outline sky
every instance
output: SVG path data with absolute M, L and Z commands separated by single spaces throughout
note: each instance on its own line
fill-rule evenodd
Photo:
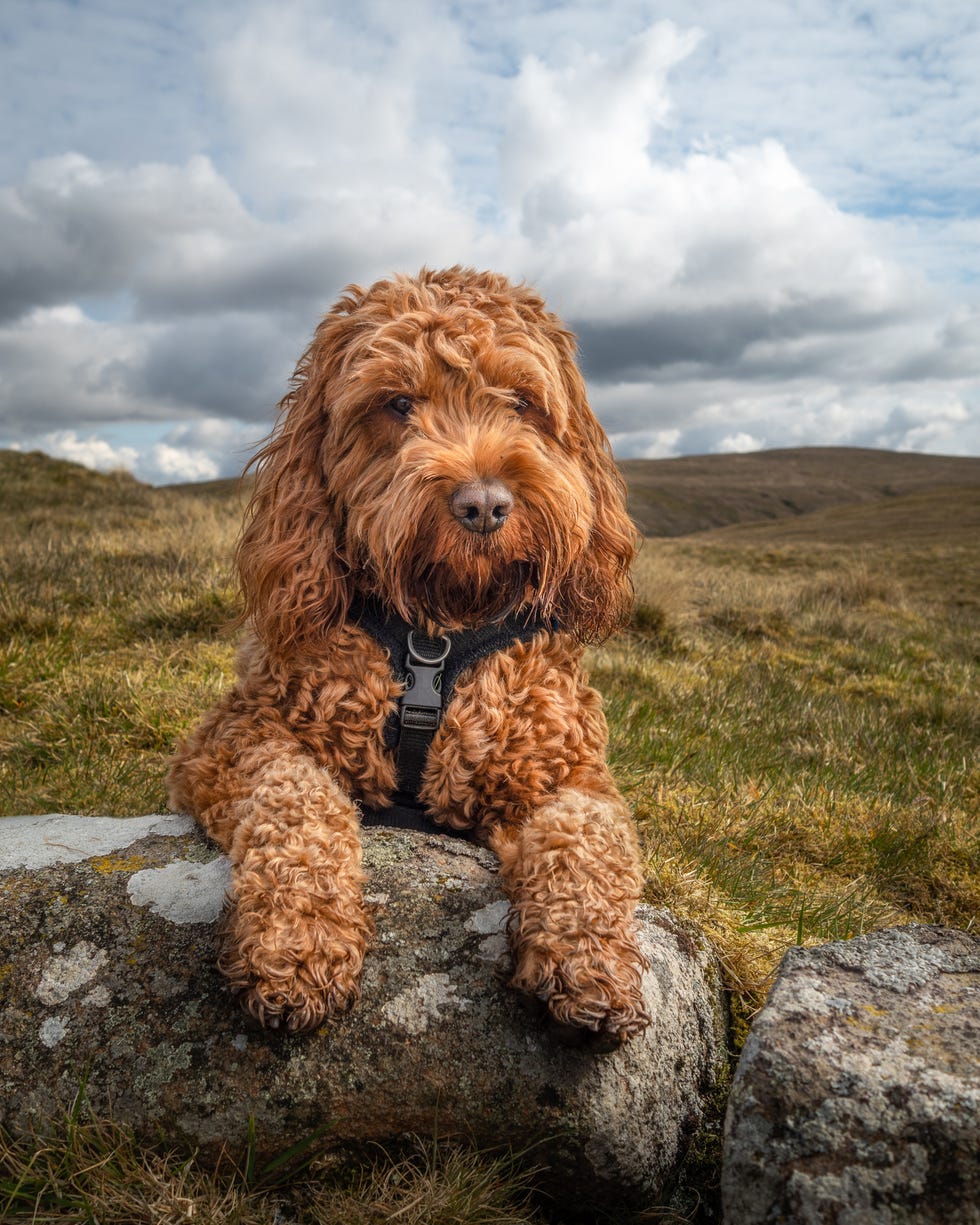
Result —
M 462 263 L 534 283 L 577 334 L 591 402 L 621 459 L 829 444 L 980 455 L 980 7 L 975 0 L 702 0 L 581 0 L 565 4 L 528 0 L 3 0 L 0 20 L 0 446 L 41 450 L 103 469 L 123 467 L 154 484 L 234 476 L 275 420 L 275 407 L 318 321 L 348 283 Z

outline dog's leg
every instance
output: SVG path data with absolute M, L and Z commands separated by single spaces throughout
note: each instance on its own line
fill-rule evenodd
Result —
M 359 994 L 359 975 L 372 924 L 363 906 L 359 819 L 352 801 L 326 772 L 288 740 L 271 740 L 244 750 L 227 770 L 186 759 L 171 772 L 172 795 L 193 811 L 207 832 L 228 851 L 232 864 L 232 892 L 224 922 L 219 965 L 246 1010 L 268 1027 L 308 1030 L 351 1004 Z M 195 764 L 208 774 L 208 786 L 191 787 Z
M 650 1023 L 641 992 L 641 978 L 646 962 L 637 942 L 634 910 L 643 886 L 635 835 L 624 801 L 616 795 L 592 795 L 566 788 L 519 826 L 499 826 L 488 839 L 501 860 L 501 879 L 512 903 L 508 929 L 516 969 L 510 985 L 545 1002 L 565 1041 L 590 1030 L 607 1042 L 625 1041 Z

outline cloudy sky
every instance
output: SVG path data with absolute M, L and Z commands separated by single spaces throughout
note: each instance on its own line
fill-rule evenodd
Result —
M 5 0 L 0 18 L 0 446 L 41 449 L 100 467 L 126 466 L 153 483 L 237 474 L 254 442 L 269 430 L 287 379 L 317 320 L 348 282 L 460 262 L 531 280 L 578 333 L 593 404 L 622 458 L 828 444 L 980 455 L 980 9 L 975 0 L 581 0 L 564 4 L 525 0 Z

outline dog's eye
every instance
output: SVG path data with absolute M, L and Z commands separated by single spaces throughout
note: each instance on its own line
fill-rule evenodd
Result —
M 411 397 L 403 394 L 393 397 L 387 401 L 385 407 L 395 414 L 400 417 L 405 418 L 409 415 L 414 405 L 414 403 Z
M 522 415 L 529 411 L 533 406 L 532 402 L 529 397 L 520 394 L 515 400 L 513 406 L 515 411 L 518 415 Z

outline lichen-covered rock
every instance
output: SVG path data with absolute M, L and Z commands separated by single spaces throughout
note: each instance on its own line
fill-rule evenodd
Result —
M 791 951 L 784 959 L 769 1000 L 755 1020 L 736 1073 L 726 1121 L 723 1190 L 725 1220 L 732 1225 L 785 1222 L 803 1225 L 920 1225 L 980 1222 L 980 939 L 964 932 L 928 926 L 888 929 L 847 942 Z
M 362 998 L 353 1010 L 306 1037 L 279 1036 L 253 1028 L 226 993 L 215 968 L 214 927 L 229 880 L 227 863 L 185 818 L 30 817 L 0 821 L 0 1123 L 20 1129 L 68 1104 L 84 1078 L 91 1106 L 145 1132 L 209 1147 L 245 1145 L 253 1117 L 260 1147 L 276 1152 L 327 1122 L 339 1145 L 392 1140 L 406 1133 L 466 1136 L 481 1144 L 528 1149 L 532 1163 L 551 1169 L 550 1190 L 568 1210 L 651 1204 L 663 1193 L 701 1120 L 724 1060 L 724 1019 L 717 967 L 707 948 L 664 912 L 640 908 L 642 939 L 651 963 L 644 987 L 653 1022 L 646 1034 L 609 1055 L 555 1045 L 506 985 L 506 904 L 498 888 L 493 855 L 454 838 L 385 830 L 365 831 L 364 851 L 377 930 L 365 967 Z

